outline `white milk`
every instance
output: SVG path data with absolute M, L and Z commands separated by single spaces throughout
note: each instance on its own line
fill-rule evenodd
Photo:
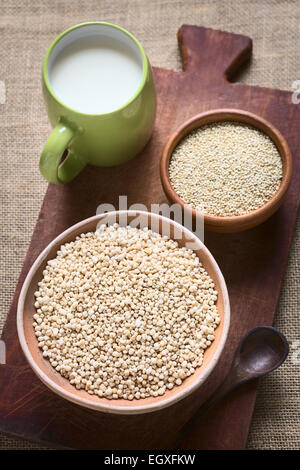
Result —
M 107 113 L 115 110 L 126 103 L 136 92 L 141 82 L 143 71 L 142 59 L 139 54 L 117 40 L 103 36 L 93 36 L 79 39 L 65 47 L 58 55 L 48 72 L 51 86 L 57 97 L 65 104 L 73 109 L 84 113 L 95 114 Z

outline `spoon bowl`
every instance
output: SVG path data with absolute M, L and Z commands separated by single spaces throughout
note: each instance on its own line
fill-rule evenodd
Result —
M 285 338 L 277 329 L 268 326 L 253 328 L 243 339 L 236 353 L 239 358 L 239 365 L 247 374 L 251 374 L 252 378 L 260 376 L 268 373 L 280 366 L 286 358 L 289 350 L 287 342 Z

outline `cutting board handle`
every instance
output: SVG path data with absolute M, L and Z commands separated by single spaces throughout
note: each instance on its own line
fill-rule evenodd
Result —
M 183 69 L 188 72 L 201 76 L 201 79 L 211 82 L 222 82 L 230 80 L 242 65 L 250 59 L 252 51 L 252 41 L 249 37 L 201 27 L 182 25 L 177 34 L 183 62 Z

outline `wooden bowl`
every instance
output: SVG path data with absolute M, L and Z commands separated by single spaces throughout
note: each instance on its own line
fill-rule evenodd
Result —
M 230 321 L 230 309 L 227 288 L 222 274 L 212 255 L 199 239 L 192 234 L 189 230 L 165 217 L 141 211 L 119 211 L 95 216 L 78 223 L 65 231 L 51 242 L 39 256 L 32 266 L 24 282 L 19 298 L 17 316 L 17 328 L 20 343 L 27 360 L 35 373 L 46 386 L 59 395 L 79 405 L 99 411 L 122 414 L 133 414 L 151 412 L 170 405 L 183 398 L 202 385 L 216 365 L 224 348 Z M 195 252 L 212 278 L 219 293 L 217 306 L 221 321 L 215 332 L 215 339 L 210 347 L 205 351 L 203 364 L 179 386 L 173 388 L 161 396 L 129 401 L 122 399 L 116 399 L 110 400 L 89 394 L 85 391 L 77 389 L 58 373 L 42 355 L 33 328 L 33 316 L 35 312 L 34 301 L 35 303 L 34 292 L 38 289 L 37 284 L 42 278 L 42 273 L 49 259 L 54 258 L 60 246 L 75 239 L 76 236 L 84 232 L 95 231 L 98 222 L 110 225 L 117 221 L 122 225 L 128 225 L 138 215 L 139 227 L 151 227 L 153 231 L 166 234 L 171 238 L 175 238 L 182 247 L 191 242 L 195 243 Z M 182 238 L 178 240 L 178 234 Z
M 292 157 L 287 142 L 280 132 L 271 124 L 262 118 L 246 111 L 233 109 L 218 109 L 202 113 L 192 118 L 187 121 L 169 137 L 163 150 L 160 165 L 160 173 L 162 185 L 168 200 L 172 203 L 176 203 L 186 210 L 191 211 L 194 220 L 197 216 L 204 216 L 204 223 L 206 229 L 217 232 L 233 232 L 245 230 L 256 226 L 268 219 L 281 205 L 290 183 L 292 175 Z M 250 125 L 266 133 L 272 140 L 276 146 L 281 156 L 283 164 L 283 173 L 281 185 L 278 190 L 270 200 L 259 208 L 247 214 L 238 216 L 224 216 L 224 217 L 202 214 L 190 205 L 184 202 L 173 188 L 169 176 L 169 163 L 172 153 L 179 142 L 188 134 L 195 129 L 210 123 L 220 122 L 218 121 L 234 121 Z

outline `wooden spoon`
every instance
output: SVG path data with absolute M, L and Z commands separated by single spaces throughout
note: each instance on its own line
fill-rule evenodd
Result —
M 263 376 L 277 368 L 285 361 L 289 351 L 288 343 L 285 337 L 275 328 L 268 326 L 261 326 L 253 329 L 248 332 L 241 341 L 235 353 L 229 372 L 225 379 L 213 395 L 205 402 L 191 419 L 185 425 L 182 432 L 171 448 L 178 449 L 181 443 L 187 436 L 197 425 L 203 416 L 218 402 L 228 393 L 240 385 L 256 378 Z

